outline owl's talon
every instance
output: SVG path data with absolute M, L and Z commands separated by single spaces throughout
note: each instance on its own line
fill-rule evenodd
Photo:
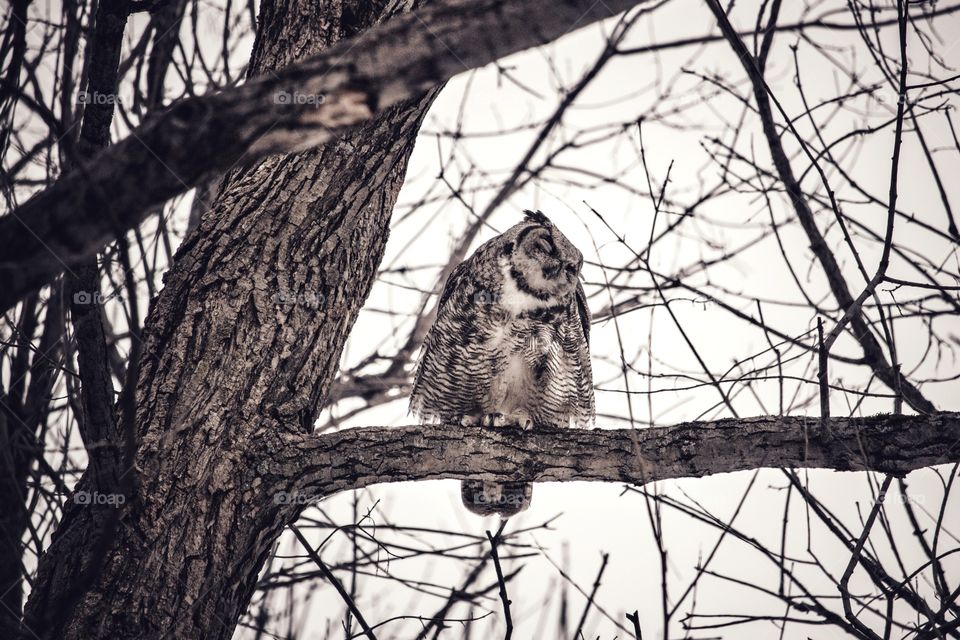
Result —
M 498 412 L 487 414 L 484 417 L 484 426 L 495 427 L 501 427 L 507 425 L 506 418 L 503 414 Z
M 513 423 L 519 427 L 524 431 L 532 429 L 534 425 L 533 421 L 531 417 L 525 414 L 520 414 L 513 417 Z
M 534 424 L 532 419 L 527 413 L 512 413 L 505 416 L 503 422 L 504 425 L 519 427 L 524 430 L 532 429 Z

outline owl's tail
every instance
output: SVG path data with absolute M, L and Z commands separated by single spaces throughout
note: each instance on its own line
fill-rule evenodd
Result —
M 498 514 L 504 519 L 514 515 L 526 509 L 530 505 L 532 497 L 532 484 L 527 482 L 499 482 L 475 480 L 463 480 L 461 487 L 462 502 L 469 511 L 483 516 L 487 515 Z

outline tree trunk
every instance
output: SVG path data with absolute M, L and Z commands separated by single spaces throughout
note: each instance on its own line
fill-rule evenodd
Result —
M 50 549 L 43 555 L 25 616 L 28 637 L 101 638 L 146 638 L 161 634 L 179 638 L 229 638 L 252 593 L 257 576 L 276 538 L 293 515 L 274 503 L 258 477 L 263 463 L 283 444 L 283 431 L 309 432 L 338 364 L 343 344 L 372 285 L 386 243 L 389 220 L 420 123 L 436 92 L 393 108 L 348 138 L 296 156 L 272 157 L 251 168 L 230 173 L 215 204 L 183 244 L 146 321 L 135 418 L 139 437 L 133 496 L 100 495 L 92 477 L 85 475 L 77 488 L 90 504 L 69 503 Z M 329 2 L 320 17 L 293 0 L 263 3 L 252 68 L 253 74 L 313 53 L 390 16 L 395 7 L 368 6 L 369 13 L 356 13 Z M 98 554 L 97 542 L 119 507 L 119 523 Z

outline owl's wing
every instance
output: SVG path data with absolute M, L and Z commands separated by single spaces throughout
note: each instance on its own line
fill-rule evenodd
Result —
M 595 405 L 589 347 L 591 317 L 585 293 L 582 284 L 578 282 L 575 298 L 580 322 L 583 333 L 584 342 L 579 344 L 579 364 L 575 367 L 577 380 L 577 410 L 575 414 L 575 421 L 579 427 L 587 427 L 593 424 L 595 413 Z
M 578 314 L 583 332 L 584 337 L 589 347 L 590 335 L 591 315 L 583 287 L 581 282 L 578 281 L 575 298 L 576 298 L 577 308 Z
M 438 314 L 443 308 L 445 304 L 452 294 L 460 285 L 460 281 L 468 271 L 468 267 L 469 259 L 457 265 L 448 277 L 438 303 Z
M 438 302 L 436 317 L 425 338 L 417 364 L 410 399 L 410 411 L 426 419 L 446 419 L 458 413 L 464 414 L 457 403 L 457 397 L 449 392 L 447 384 L 455 363 L 462 360 L 458 347 L 459 342 L 462 338 L 460 311 L 454 301 L 465 295 L 463 288 L 469 281 L 469 260 L 458 264 L 448 277 Z

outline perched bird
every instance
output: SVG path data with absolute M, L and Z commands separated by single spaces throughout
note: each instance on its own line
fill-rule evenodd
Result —
M 589 347 L 590 314 L 579 276 L 583 261 L 582 253 L 540 212 L 526 211 L 524 220 L 484 244 L 451 272 L 440 297 L 437 317 L 426 338 L 418 365 L 409 410 L 427 421 L 466 426 L 519 426 L 526 429 L 542 426 L 589 426 L 595 414 Z M 461 498 L 469 510 L 481 515 L 500 514 L 504 519 L 529 507 L 532 491 L 530 483 L 465 480 L 462 484 Z

